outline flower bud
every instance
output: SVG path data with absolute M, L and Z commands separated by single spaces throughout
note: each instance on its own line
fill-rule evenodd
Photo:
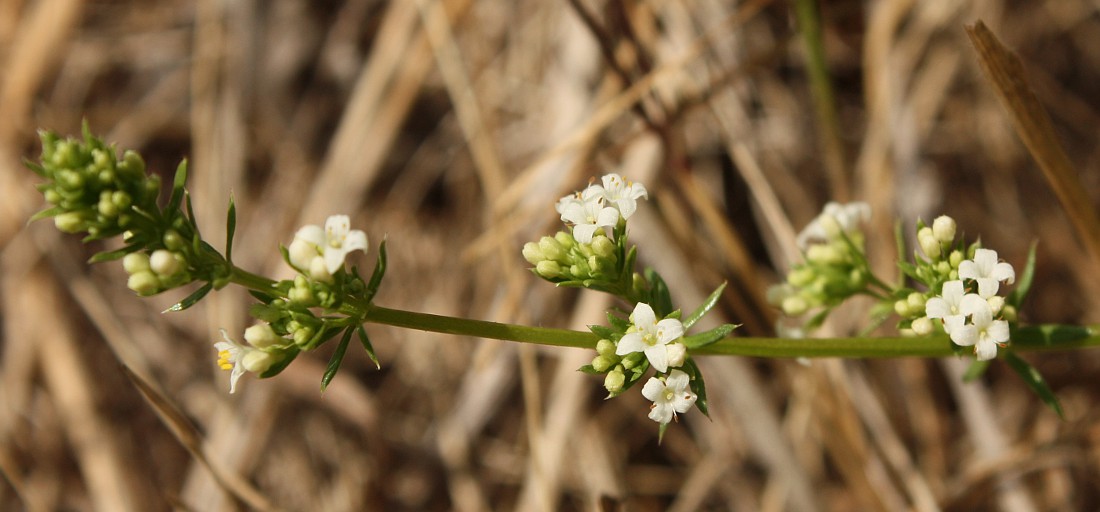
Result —
M 144 270 L 133 274 L 128 278 L 127 287 L 142 296 L 148 296 L 157 293 L 160 287 L 160 280 L 150 271 Z
M 524 259 L 533 265 L 537 265 L 543 260 L 547 259 L 539 248 L 539 244 L 534 242 L 528 242 L 523 245 L 522 254 Z
M 546 260 L 536 263 L 535 271 L 538 275 L 546 279 L 555 279 L 563 276 L 563 272 L 561 267 L 557 262 Z
M 935 239 L 943 243 L 949 243 L 953 240 L 956 233 L 957 226 L 954 219 L 946 215 L 942 215 L 933 220 L 932 231 Z
M 804 313 L 809 307 L 809 305 L 805 298 L 799 295 L 794 295 L 784 298 L 780 306 L 784 313 L 789 316 L 798 316 Z
M 617 347 L 616 347 L 615 343 L 607 339 L 602 339 L 597 342 L 596 346 L 596 350 L 598 354 L 603 355 L 614 355 Z
M 1007 304 L 1002 308 L 1001 312 L 1003 319 L 1011 323 L 1017 321 L 1018 317 L 1017 311 L 1015 307 Z
M 958 250 L 953 250 L 949 256 L 949 263 L 951 268 L 957 269 L 961 263 L 965 258 L 962 252 Z
M 991 309 L 993 315 L 995 316 L 1001 313 L 1004 308 L 1006 304 L 1005 300 L 1003 297 L 995 295 L 987 299 L 987 301 Z
M 931 319 L 927 317 L 923 317 L 912 320 L 911 328 L 914 333 L 921 336 L 931 334 L 934 329 L 934 325 Z
M 315 245 L 302 239 L 295 238 L 288 248 L 288 256 L 291 264 L 297 269 L 301 271 L 308 271 L 314 258 L 319 255 L 319 251 Z
M 77 233 L 85 229 L 87 224 L 80 212 L 65 212 L 54 217 L 55 226 L 60 231 L 68 233 Z
M 917 237 L 918 243 L 925 255 L 933 259 L 938 259 L 941 255 L 940 243 L 934 235 L 932 228 L 925 226 L 918 231 Z
M 310 278 L 316 281 L 329 283 L 333 282 L 333 276 L 328 270 L 327 266 L 323 257 L 319 256 L 315 256 L 310 262 L 308 268 Z
M 142 252 L 134 252 L 126 255 L 123 259 L 123 267 L 128 274 L 134 274 L 142 271 L 146 271 L 150 270 L 150 257 L 146 254 Z
M 258 323 L 245 330 L 244 337 L 247 342 L 253 346 L 260 349 L 281 345 L 286 341 L 275 333 L 270 324 L 264 323 Z
M 788 273 L 787 280 L 788 283 L 796 287 L 802 287 L 807 285 L 815 279 L 816 275 L 812 268 L 806 267 L 801 267 L 793 270 Z
M 177 251 L 181 249 L 185 246 L 185 242 L 182 236 L 176 230 L 168 230 L 163 237 L 163 243 L 168 250 Z
M 911 311 L 923 311 L 925 307 L 926 300 L 924 295 L 918 292 L 911 292 L 907 298 L 908 305 Z
M 909 304 L 907 300 L 897 300 L 894 304 L 894 308 L 896 313 L 900 316 L 904 318 L 909 316 Z
M 618 358 L 606 356 L 607 355 L 599 355 L 592 360 L 591 365 L 594 370 L 601 373 L 607 372 L 611 368 L 618 363 Z
M 149 265 L 153 272 L 160 276 L 172 276 L 183 270 L 185 263 L 179 255 L 170 251 L 163 249 L 158 249 L 150 255 Z
M 613 395 L 620 392 L 625 382 L 625 376 L 623 372 L 620 368 L 617 368 L 607 373 L 604 382 L 604 386 L 607 391 Z
M 314 329 L 307 327 L 302 327 L 294 331 L 293 338 L 294 343 L 299 346 L 304 346 L 310 341 L 314 334 Z
M 687 354 L 687 348 L 682 342 L 677 342 L 666 345 L 668 360 L 668 367 L 681 367 L 685 362 Z
M 561 244 L 557 242 L 557 240 L 552 237 L 547 236 L 541 238 L 538 244 L 538 247 L 544 258 L 557 261 L 564 261 L 566 257 L 565 251 Z
M 831 244 L 818 244 L 812 246 L 807 250 L 806 259 L 811 262 L 819 264 L 830 265 L 841 263 L 845 260 L 843 253 Z
M 554 239 L 561 245 L 564 250 L 569 250 L 576 246 L 577 244 L 572 234 L 564 231 L 560 231 L 554 235 Z
M 105 190 L 100 193 L 100 198 L 97 204 L 97 209 L 100 215 L 104 217 L 112 218 L 118 215 L 119 209 L 111 199 L 111 191 Z
M 602 258 L 608 258 L 614 256 L 616 247 L 615 243 L 605 236 L 595 236 L 590 244 L 594 254 Z
M 240 363 L 246 371 L 259 374 L 265 372 L 275 363 L 281 360 L 281 355 L 266 352 L 262 350 L 249 350 L 243 356 Z

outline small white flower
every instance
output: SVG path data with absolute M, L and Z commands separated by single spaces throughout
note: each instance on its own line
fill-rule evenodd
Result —
M 1008 322 L 1004 320 L 993 320 L 992 311 L 987 301 L 976 294 L 967 294 L 963 299 L 961 308 L 964 315 L 970 316 L 971 323 L 956 328 L 949 335 L 955 344 L 962 346 L 973 346 L 977 359 L 981 361 L 993 359 L 996 355 L 998 346 L 1002 346 L 1008 342 L 1010 333 Z
M 221 369 L 231 371 L 230 380 L 230 393 L 234 393 L 237 382 L 244 372 L 262 373 L 271 367 L 278 359 L 275 355 L 253 347 L 240 344 L 229 338 L 226 330 L 222 329 L 220 331 L 224 341 L 215 343 L 215 347 L 218 352 L 218 364 Z
M 637 210 L 637 199 L 642 198 L 648 199 L 648 192 L 642 184 L 628 181 L 616 173 L 611 173 L 602 177 L 602 187 L 603 197 L 609 202 L 616 207 L 624 220 L 628 219 Z
M 597 229 L 604 227 L 613 227 L 617 224 L 620 213 L 615 208 L 604 206 L 599 186 L 591 186 L 581 193 L 562 198 L 557 205 L 557 209 L 561 216 L 561 220 L 573 224 L 573 235 L 576 241 L 583 244 L 590 243 Z
M 798 234 L 796 241 L 800 248 L 805 249 L 811 241 L 825 241 L 839 238 L 842 233 L 852 233 L 859 229 L 860 224 L 870 219 L 870 206 L 864 202 L 856 202 L 845 204 L 830 202 L 825 205 L 822 212 Z
M 975 279 L 978 283 L 978 294 L 983 298 L 987 299 L 998 293 L 999 282 L 1003 281 L 1007 284 L 1012 284 L 1016 276 L 1012 265 L 1006 262 L 998 262 L 997 252 L 989 249 L 977 249 L 973 260 L 962 261 L 959 266 L 959 277 L 965 279 Z
M 648 418 L 662 424 L 666 424 L 672 421 L 678 413 L 686 413 L 695 403 L 698 397 L 690 389 L 690 378 L 685 372 L 678 370 L 672 370 L 663 382 L 655 377 L 651 377 L 644 386 L 642 390 L 643 396 L 653 402 Z
M 925 304 L 925 313 L 928 318 L 938 318 L 943 320 L 945 333 L 950 334 L 955 327 L 960 326 L 965 322 L 965 316 L 962 312 L 961 305 L 965 294 L 962 280 L 944 282 L 941 296 L 930 298 Z
M 356 250 L 366 251 L 368 247 L 368 240 L 366 235 L 363 231 L 350 229 L 350 218 L 345 215 L 335 215 L 327 218 L 324 229 L 315 225 L 307 225 L 298 230 L 295 236 L 295 240 L 288 249 L 291 257 L 291 262 L 300 270 L 310 270 L 314 257 L 322 257 L 327 271 L 331 274 L 335 273 L 343 266 L 347 254 Z M 316 256 L 311 255 L 309 249 L 316 250 Z
M 637 352 L 643 352 L 653 368 L 661 373 L 667 372 L 669 363 L 669 351 L 666 346 L 671 342 L 681 338 L 683 334 L 683 325 L 678 319 L 664 319 L 657 321 L 653 310 L 648 304 L 638 303 L 630 317 L 633 326 L 619 341 L 615 354 L 621 356 Z

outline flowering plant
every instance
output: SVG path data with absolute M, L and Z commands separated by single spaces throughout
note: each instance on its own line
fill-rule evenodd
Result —
M 230 392 L 235 392 L 240 378 L 247 372 L 266 379 L 284 370 L 301 353 L 340 339 L 321 379 L 322 391 L 336 375 L 352 338 L 356 337 L 376 366 L 380 365 L 363 325 L 373 323 L 428 331 L 595 350 L 595 357 L 579 370 L 601 376 L 610 398 L 620 395 L 644 379 L 641 394 L 651 402 L 649 418 L 658 423 L 660 437 L 672 422 L 695 407 L 707 415 L 707 390 L 696 357 L 704 355 L 742 355 L 764 357 L 871 357 L 975 355 L 974 377 L 1001 356 L 1060 415 L 1059 403 L 1040 375 L 1017 355 L 1020 350 L 1100 346 L 1100 339 L 1085 328 L 1070 326 L 1021 327 L 1017 313 L 1030 287 L 1035 264 L 1034 246 L 1020 275 L 993 250 L 956 238 L 957 223 L 947 215 L 936 218 L 930 226 L 917 221 L 913 260 L 898 262 L 899 277 L 892 284 L 874 274 L 868 262 L 861 225 L 872 214 L 866 203 L 831 204 L 796 238 L 804 257 L 769 294 L 770 301 L 799 324 L 779 329 L 790 335 L 778 338 L 732 337 L 736 324 L 688 334 L 692 327 L 719 302 L 724 284 L 686 315 L 673 304 L 668 284 L 653 269 L 636 270 L 638 248 L 628 242 L 628 222 L 650 191 L 614 173 L 557 202 L 556 209 L 566 229 L 524 245 L 521 251 L 535 276 L 559 286 L 583 288 L 613 295 L 620 302 L 606 314 L 607 325 L 592 325 L 588 332 L 505 324 L 392 309 L 374 303 L 387 269 L 386 241 L 379 243 L 374 267 L 368 279 L 346 261 L 353 252 L 370 250 L 367 233 L 352 228 L 350 216 L 333 215 L 322 225 L 303 226 L 280 252 L 296 274 L 292 279 L 273 280 L 237 267 L 232 259 L 237 207 L 229 201 L 224 255 L 201 236 L 186 187 L 187 162 L 179 164 L 166 202 L 159 203 L 160 179 L 146 172 L 143 158 L 132 150 L 119 153 L 85 128 L 82 140 L 41 132 L 42 156 L 27 166 L 45 180 L 38 187 L 49 206 L 33 218 L 52 218 L 58 230 L 84 234 L 86 242 L 122 236 L 123 247 L 93 255 L 91 263 L 120 260 L 128 275 L 127 286 L 141 296 L 155 295 L 193 283 L 202 284 L 166 311 L 189 309 L 211 292 L 232 284 L 247 288 L 257 301 L 249 310 L 255 323 L 244 332 L 241 344 L 224 330 L 215 345 L 218 366 L 230 372 Z M 802 334 L 820 327 L 835 308 L 857 294 L 878 300 L 871 314 L 876 324 L 895 314 L 900 337 L 802 339 Z M 904 255 L 905 240 L 899 229 L 897 244 Z M 1004 296 L 1002 285 L 1016 287 Z

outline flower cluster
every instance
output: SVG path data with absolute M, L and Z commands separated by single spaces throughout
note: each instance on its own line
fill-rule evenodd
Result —
M 312 349 L 343 330 L 349 334 L 361 323 L 316 314 L 312 309 L 318 307 L 328 311 L 337 311 L 342 300 L 362 296 L 366 285 L 354 271 L 350 273 L 344 269 L 346 256 L 352 252 L 369 248 L 365 232 L 350 229 L 350 219 L 342 214 L 328 217 L 324 227 L 308 225 L 298 230 L 289 247 L 284 250 L 285 260 L 299 273 L 294 279 L 280 282 L 274 288 L 285 293 L 285 297 L 276 296 L 264 297 L 264 302 L 253 306 L 252 315 L 260 321 L 245 331 L 246 344 L 238 344 L 223 333 L 224 340 L 215 345 L 219 352 L 219 367 L 231 371 L 231 393 L 240 377 L 246 371 L 265 377 L 278 372 L 301 351 Z
M 787 276 L 786 283 L 769 288 L 768 295 L 769 301 L 783 310 L 786 315 L 798 316 L 814 308 L 830 308 L 855 294 L 867 291 L 871 276 L 865 255 L 863 234 L 859 227 L 870 218 L 870 208 L 866 203 L 858 202 L 841 205 L 830 201 L 824 209 L 797 237 L 798 244 L 803 253 L 804 261 L 793 266 Z
M 615 228 L 619 223 L 628 220 L 637 209 L 637 199 L 648 198 L 648 192 L 643 185 L 625 180 L 618 174 L 611 173 L 602 177 L 602 185 L 591 184 L 583 191 L 561 198 L 556 205 L 556 209 L 560 215 L 562 221 L 573 226 L 572 233 L 575 240 L 581 244 L 589 244 L 596 232 L 602 228 Z
M 1015 319 L 1015 309 L 1010 305 L 1006 305 L 1005 299 L 997 294 L 1001 283 L 1012 284 L 1015 279 L 1015 272 L 1012 266 L 1006 262 L 999 262 L 997 253 L 993 250 L 976 248 L 972 259 L 961 261 L 958 267 L 958 279 L 945 282 L 939 295 L 929 299 L 925 305 L 926 319 L 914 321 L 913 329 L 920 334 L 932 332 L 931 319 L 941 320 L 944 331 L 957 346 L 972 347 L 978 360 L 989 360 L 996 357 L 998 347 L 1004 347 L 1009 341 L 1009 321 Z

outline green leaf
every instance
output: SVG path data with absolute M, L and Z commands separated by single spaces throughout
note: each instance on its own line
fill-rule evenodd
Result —
M 964 382 L 971 382 L 981 377 L 988 369 L 991 361 L 982 361 L 975 360 L 971 364 L 963 376 Z
M 387 267 L 387 259 L 385 246 L 387 241 L 384 239 L 379 245 L 379 253 L 375 267 L 369 282 L 368 282 L 365 293 L 365 298 L 368 303 L 373 299 L 379 288 Z
M 264 304 L 268 304 L 278 298 L 276 295 L 268 294 L 257 290 L 247 289 L 248 293 L 258 300 L 264 303 Z
M 28 159 L 23 159 L 24 166 L 31 170 L 38 175 L 43 178 L 47 178 L 47 173 L 44 167 L 41 165 Z
M 55 206 L 43 210 L 36 213 L 28 220 L 28 223 L 32 222 L 46 218 L 52 217 L 62 213 L 66 210 L 59 206 Z
M 375 365 L 376 369 L 380 369 L 380 364 L 372 344 L 363 326 L 359 325 L 357 328 L 358 337 L 368 356 Z
M 603 326 L 599 325 L 588 325 L 590 331 L 601 338 L 611 340 L 619 334 L 618 332 L 608 327 Z
M 805 331 L 811 331 L 821 326 L 831 312 L 831 308 L 826 308 L 826 309 L 816 314 L 809 320 L 805 323 L 804 328 Z
M 180 206 L 186 192 L 185 188 L 185 184 L 188 172 L 188 164 L 186 159 L 183 159 L 178 166 L 173 179 L 173 186 L 171 195 L 167 205 L 164 211 L 167 215 L 172 216 L 173 212 L 177 211 Z
M 234 199 L 231 193 L 229 200 L 229 204 L 227 214 L 225 256 L 227 263 L 232 264 L 232 247 L 236 225 L 236 212 Z
M 162 313 L 175 312 L 181 311 L 189 308 L 198 302 L 213 289 L 212 283 L 207 283 L 186 298 L 163 311 Z
M 280 373 L 296 358 L 300 351 L 297 347 L 292 346 L 284 351 L 284 358 L 273 364 L 265 371 L 258 375 L 259 378 L 264 379 L 276 376 Z
M 691 378 L 690 383 L 691 390 L 697 395 L 696 405 L 703 414 L 709 418 L 709 411 L 705 383 L 701 372 L 693 358 L 689 357 L 685 362 L 684 368 Z
M 645 277 L 651 284 L 650 292 L 651 306 L 655 312 L 658 318 L 663 318 L 673 311 L 671 296 L 667 285 L 658 273 L 652 268 L 645 269 Z
M 1036 259 L 1037 241 L 1033 241 L 1029 249 L 1028 258 L 1023 271 L 1018 279 L 1016 288 L 1009 294 L 1006 302 L 1019 309 L 1029 291 L 1033 281 Z
M 604 372 L 600 372 L 594 369 L 594 368 L 590 363 L 579 368 L 578 367 L 578 371 L 591 375 L 604 375 Z
M 1063 410 L 1057 398 L 1045 380 L 1037 370 L 1013 352 L 1010 351 L 1005 353 L 1005 360 L 1010 366 L 1039 397 L 1045 403 L 1062 419 L 1065 419 Z
M 142 245 L 131 245 L 121 249 L 110 251 L 105 251 L 97 253 L 90 258 L 87 263 L 92 264 L 116 260 L 122 258 L 131 253 L 136 252 L 142 249 Z
M 726 337 L 740 325 L 729 324 L 725 324 L 711 330 L 693 335 L 684 337 L 683 342 L 687 348 L 692 349 L 703 347 L 714 343 Z
M 670 423 L 663 423 L 659 425 L 658 438 L 658 444 L 660 445 L 663 440 L 664 435 L 667 430 Z
M 609 310 L 606 315 L 606 316 L 611 327 L 615 330 L 619 332 L 624 332 L 628 330 L 632 325 L 629 321 L 618 316 L 614 314 Z
M 349 327 L 345 332 L 327 366 L 322 378 L 321 385 L 322 394 L 337 373 L 344 357 L 355 328 Z
M 715 306 L 720 298 L 723 291 L 727 283 L 723 282 L 698 308 L 685 319 L 682 322 L 683 326 L 685 330 L 689 328 L 701 318 Z
M 620 282 L 625 283 L 632 283 L 633 281 L 634 266 L 637 258 L 637 249 L 635 245 L 628 250 L 622 261 L 622 266 L 620 274 Z

